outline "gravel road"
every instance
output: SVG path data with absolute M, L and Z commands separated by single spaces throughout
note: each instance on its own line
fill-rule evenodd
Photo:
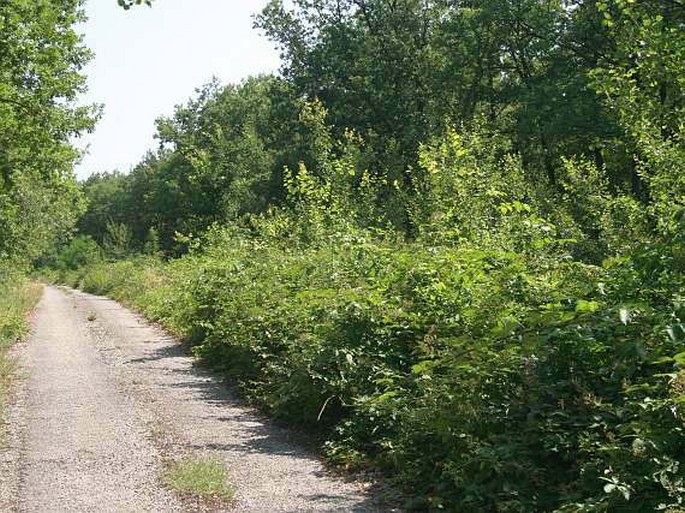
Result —
M 112 300 L 70 290 L 47 287 L 37 310 L 31 337 L 16 349 L 16 358 L 25 378 L 20 380 L 8 418 L 11 433 L 0 453 L 0 510 L 28 512 L 135 512 L 148 511 L 325 512 L 342 511 L 360 512 L 383 511 L 372 498 L 367 485 L 331 475 L 314 456 L 297 444 L 293 434 L 263 419 L 233 396 L 215 377 L 194 366 L 177 341 Z M 165 462 L 188 457 L 208 458 L 224 461 L 237 494 L 232 504 L 211 504 L 171 493 L 160 483 Z

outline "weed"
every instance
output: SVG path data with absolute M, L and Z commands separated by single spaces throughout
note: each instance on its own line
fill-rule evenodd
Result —
M 210 499 L 218 499 L 231 500 L 234 495 L 234 488 L 228 482 L 228 472 L 224 464 L 218 460 L 199 458 L 190 458 L 170 463 L 166 468 L 163 480 L 166 486 L 179 493 Z
M 150 428 L 150 435 L 153 440 L 160 440 L 166 437 L 167 436 L 167 432 L 164 428 L 155 425 Z

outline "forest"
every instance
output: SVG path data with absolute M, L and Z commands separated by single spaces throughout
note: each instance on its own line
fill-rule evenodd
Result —
M 75 105 L 85 83 L 82 68 L 91 56 L 72 27 L 84 17 L 80 0 L 37 2 L 7 0 L 0 5 L 0 318 L 0 347 L 6 347 L 26 328 L 20 313 L 35 302 L 30 275 L 119 299 L 186 340 L 199 360 L 232 383 L 250 403 L 285 423 L 315 433 L 331 466 L 386 476 L 400 491 L 409 511 L 520 512 L 682 511 L 685 497 L 685 4 L 678 0 L 273 0 L 255 18 L 255 27 L 279 49 L 282 63 L 278 74 L 251 77 L 238 84 L 200 83 L 194 98 L 157 120 L 157 144 L 130 173 L 99 173 L 77 183 L 73 137 L 93 129 L 99 110 Z

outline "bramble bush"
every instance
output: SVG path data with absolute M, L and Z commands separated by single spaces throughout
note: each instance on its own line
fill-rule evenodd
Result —
M 402 247 L 362 240 L 306 251 L 290 252 L 237 236 L 165 266 L 148 259 L 88 270 L 82 283 L 86 290 L 116 295 L 195 342 L 195 353 L 238 385 L 252 402 L 278 417 L 319 431 L 327 439 L 326 449 L 333 462 L 348 466 L 377 465 L 399 477 L 417 509 L 497 510 L 504 511 L 608 509 L 643 511 L 682 501 L 683 417 L 682 404 L 683 302 L 667 262 L 649 272 L 629 259 L 617 259 L 600 268 L 574 262 L 537 269 L 515 254 L 473 249 Z M 654 276 L 661 276 L 662 292 L 653 294 Z

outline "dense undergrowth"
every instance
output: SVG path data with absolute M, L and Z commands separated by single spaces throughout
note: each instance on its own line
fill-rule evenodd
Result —
M 412 212 L 420 233 L 409 243 L 390 230 L 359 229 L 352 221 L 360 211 L 330 182 L 315 180 L 303 169 L 288 184 L 292 207 L 251 219 L 247 229 L 216 227 L 194 242 L 190 254 L 166 263 L 151 255 L 112 263 L 79 253 L 79 265 L 65 265 L 52 278 L 125 301 L 193 343 L 197 356 L 238 385 L 248 399 L 275 416 L 321 433 L 329 459 L 346 467 L 378 467 L 396 478 L 410 499 L 407 507 L 423 510 L 480 511 L 647 511 L 680 507 L 685 497 L 684 375 L 685 357 L 685 264 L 681 231 L 662 237 L 640 235 L 641 222 L 617 223 L 611 214 L 617 200 L 630 207 L 630 198 L 586 197 L 551 210 L 521 183 L 515 158 L 482 159 L 454 132 L 423 151 L 421 163 L 433 175 L 431 189 Z M 583 234 L 588 228 L 572 221 L 571 209 L 594 208 L 594 239 Z M 588 183 L 593 166 L 567 163 L 568 182 Z M 613 248 L 615 256 L 595 264 L 572 254 L 593 254 L 595 247 Z M 341 163 L 341 176 L 350 175 Z
M 675 279 L 669 260 L 650 261 L 649 247 L 634 256 L 649 261 L 648 269 L 622 258 L 600 268 L 572 262 L 539 267 L 512 253 L 440 247 L 397 246 L 358 240 L 296 253 L 237 238 L 166 265 L 150 259 L 95 265 L 69 275 L 71 285 L 124 300 L 197 344 L 194 350 L 203 360 L 239 384 L 248 398 L 274 415 L 322 432 L 330 459 L 343 465 L 377 465 L 398 476 L 418 507 L 487 511 L 614 509 L 648 512 L 661 504 L 676 506 L 683 497 L 683 374 L 677 370 L 684 356 L 682 277 Z

